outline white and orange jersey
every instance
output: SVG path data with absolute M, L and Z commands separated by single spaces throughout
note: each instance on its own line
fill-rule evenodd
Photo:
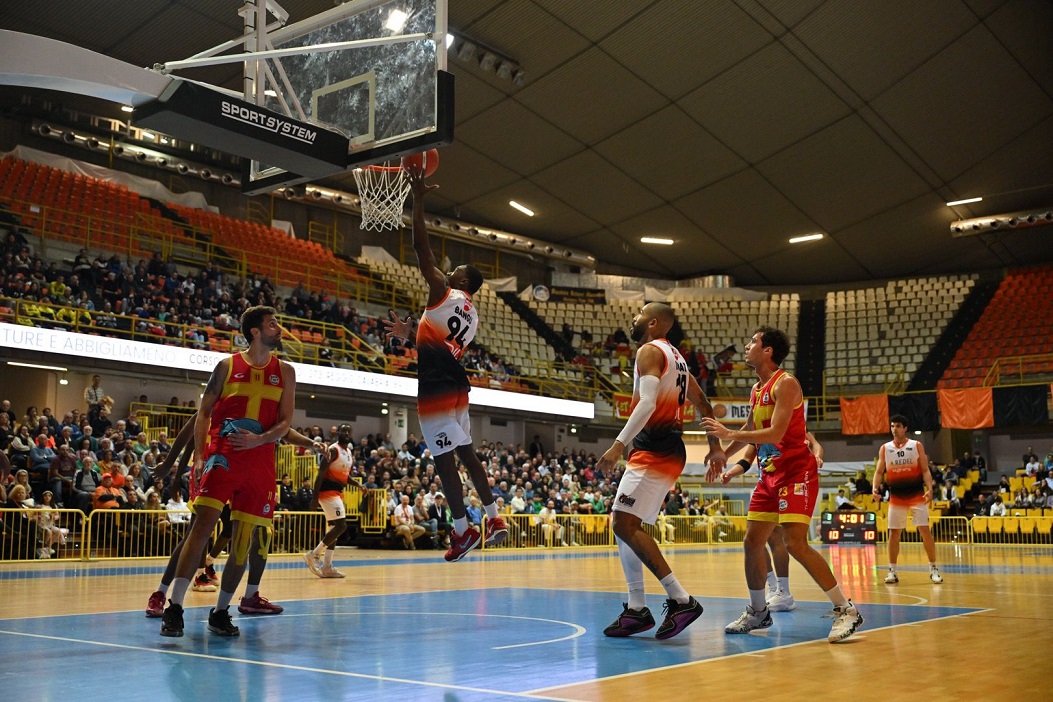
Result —
M 424 383 L 451 383 L 468 386 L 467 377 L 460 361 L 465 350 L 474 338 L 478 327 L 478 314 L 469 294 L 461 290 L 449 288 L 444 298 L 437 304 L 425 309 L 417 329 L 416 342 L 418 350 L 418 381 Z
M 634 439 L 632 448 L 661 454 L 682 453 L 685 451 L 682 440 L 683 408 L 686 398 L 688 383 L 688 366 L 678 350 L 662 337 L 647 343 L 661 351 L 664 356 L 664 362 L 659 381 L 655 409 L 645 426 Z M 639 401 L 639 384 L 640 378 L 638 366 L 634 366 L 634 390 L 631 408 L 635 408 Z
M 890 502 L 907 505 L 920 504 L 924 502 L 925 481 L 923 472 L 928 470 L 928 466 L 922 466 L 920 459 L 917 440 L 907 439 L 903 446 L 897 446 L 893 440 L 882 445 L 881 451 L 885 461 L 884 481 L 890 492 Z
M 353 455 L 351 447 L 343 447 L 337 442 L 329 446 L 330 451 L 336 451 L 336 459 L 329 463 L 318 493 L 319 498 L 340 495 L 349 482 L 351 471 L 354 465 Z

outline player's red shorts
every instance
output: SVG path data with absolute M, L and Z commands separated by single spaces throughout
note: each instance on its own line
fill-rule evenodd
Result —
M 206 505 L 221 511 L 229 500 L 232 519 L 263 526 L 269 525 L 273 516 L 275 504 L 276 469 L 274 444 L 270 443 L 245 451 L 227 451 L 206 456 L 205 469 L 197 490 L 195 505 Z
M 813 456 L 809 464 L 798 470 L 785 466 L 777 466 L 773 472 L 763 472 L 750 500 L 747 520 L 781 523 L 810 523 L 819 493 L 819 482 L 817 466 Z

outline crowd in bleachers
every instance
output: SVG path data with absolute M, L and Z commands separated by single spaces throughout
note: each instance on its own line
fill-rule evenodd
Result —
M 134 331 L 157 343 L 178 344 L 200 349 L 229 350 L 214 343 L 216 330 L 234 333 L 235 346 L 241 342 L 237 321 L 248 306 L 259 304 L 273 305 L 279 314 L 294 319 L 289 324 L 291 334 L 301 336 L 296 320 L 303 320 L 304 328 L 321 321 L 349 331 L 379 353 L 404 360 L 407 372 L 415 370 L 414 340 L 386 339 L 379 318 L 359 312 L 350 300 L 334 299 L 320 291 L 309 291 L 302 282 L 283 298 L 267 278 L 250 274 L 244 281 L 228 275 L 213 263 L 187 276 L 158 254 L 129 266 L 117 256 L 100 253 L 93 259 L 82 249 L 69 265 L 43 261 L 20 236 L 11 231 L 0 245 L 0 258 L 5 264 L 0 271 L 0 299 L 0 310 L 21 324 L 62 328 L 87 327 L 90 332 L 118 336 Z M 506 380 L 520 374 L 517 369 L 480 346 L 471 346 L 464 362 L 469 371 L 485 371 L 490 377 Z M 331 366 L 344 359 L 330 347 L 330 337 L 318 335 L 317 363 Z M 17 316 L 10 305 L 20 300 Z

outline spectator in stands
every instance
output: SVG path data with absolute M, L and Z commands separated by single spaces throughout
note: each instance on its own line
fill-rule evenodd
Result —
M 534 524 L 540 526 L 544 545 L 549 546 L 553 546 L 556 540 L 563 546 L 568 546 L 564 539 L 564 527 L 557 519 L 557 512 L 554 500 L 549 500 L 533 520 Z
M 1031 454 L 1028 458 L 1027 462 L 1024 466 L 1025 474 L 1030 477 L 1037 477 L 1043 465 L 1039 461 L 1037 455 Z
M 979 471 L 980 475 L 980 483 L 982 484 L 986 482 L 987 478 L 987 466 L 986 461 L 982 456 L 979 451 L 974 451 L 973 456 L 973 462 L 975 469 Z
M 11 444 L 16 435 L 8 415 L 5 413 L 0 413 L 0 452 L 6 452 Z
M 425 528 L 418 524 L 414 516 L 414 510 L 408 494 L 401 494 L 399 498 L 399 504 L 393 509 L 392 520 L 397 535 L 402 538 L 407 549 L 415 550 L 415 539 L 425 533 Z
M 30 465 L 29 469 L 31 474 L 43 482 L 47 479 L 49 467 L 57 455 L 53 449 L 48 446 L 48 437 L 45 435 L 38 435 L 30 452 Z
M 1003 475 L 1000 479 L 998 487 L 998 492 L 1005 494 L 1011 494 L 1011 486 L 1009 480 L 1007 476 Z
M 855 484 L 857 493 L 866 495 L 872 493 L 872 486 L 870 481 L 868 480 L 864 471 L 857 471 L 855 478 Z
M 1025 488 L 1021 487 L 1017 492 L 1014 498 L 1014 507 L 1021 508 L 1030 508 L 1033 504 L 1033 499 L 1031 493 Z
M 51 491 L 45 491 L 42 496 L 42 502 L 35 507 L 39 511 L 36 517 L 37 526 L 41 533 L 42 548 L 40 554 L 42 558 L 49 558 L 56 554 L 56 546 L 65 546 L 68 530 L 60 526 L 61 518 L 53 502 L 53 495 Z
M 170 489 L 170 498 L 164 507 L 167 519 L 173 527 L 178 530 L 182 530 L 189 521 L 189 509 L 183 498 L 181 490 L 177 489 Z
M 63 506 L 68 500 L 72 505 L 73 487 L 73 481 L 78 469 L 76 459 L 69 445 L 61 445 L 58 450 L 56 457 L 50 463 L 47 477 L 48 485 L 59 506 Z
M 95 460 L 89 456 L 81 458 L 81 467 L 74 476 L 73 487 L 75 507 L 86 513 L 90 512 L 93 506 L 93 496 L 97 488 L 102 484 L 101 475 L 96 469 Z
M 305 475 L 302 480 L 301 486 L 297 492 L 295 504 L 298 511 L 309 511 L 315 496 L 314 490 L 312 486 L 312 479 Z
M 1035 454 L 1032 447 L 1028 446 L 1025 452 L 1023 453 L 1022 458 L 1020 465 L 1021 467 L 1026 466 L 1026 464 L 1030 462 L 1032 458 Z
M 1006 516 L 1006 507 L 1000 495 L 996 494 L 990 507 L 990 516 L 995 517 L 1002 517 Z
M 93 509 L 120 509 L 126 504 L 126 500 L 121 490 L 113 486 L 112 475 L 104 472 L 101 476 L 101 481 L 99 485 L 95 490 L 93 497 Z
M 839 489 L 836 498 L 835 498 L 837 510 L 853 510 L 855 507 L 851 499 L 847 497 L 844 489 Z
M 30 464 L 30 454 L 34 446 L 34 442 L 30 434 L 29 427 L 23 424 L 11 440 L 9 445 L 8 454 L 13 467 L 18 468 L 28 468 Z
M 438 519 L 429 516 L 428 508 L 424 501 L 423 495 L 417 494 L 414 499 L 413 508 L 414 519 L 418 525 L 424 528 L 426 533 L 430 536 L 434 546 L 437 546 L 439 542 L 438 527 Z
M 983 517 L 990 516 L 990 511 L 992 502 L 988 501 L 987 496 L 983 493 L 979 493 L 978 500 L 974 508 L 973 516 L 978 516 Z M 993 502 L 994 495 L 992 499 Z

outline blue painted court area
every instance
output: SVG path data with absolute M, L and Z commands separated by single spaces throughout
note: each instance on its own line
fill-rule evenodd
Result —
M 186 611 L 186 635 L 179 640 L 159 637 L 159 620 L 146 618 L 138 611 L 0 621 L 0 651 L 18 654 L 18 676 L 33 680 L 38 699 L 57 699 L 68 694 L 80 700 L 160 700 L 370 699 L 408 696 L 414 700 L 475 701 L 525 698 L 525 693 L 617 675 L 825 639 L 830 626 L 828 603 L 802 602 L 795 612 L 777 614 L 772 629 L 744 636 L 726 636 L 722 628 L 742 611 L 743 600 L 701 598 L 706 614 L 677 638 L 658 642 L 650 632 L 627 639 L 606 639 L 601 631 L 621 609 L 622 594 L 520 589 L 484 589 L 282 602 L 286 613 L 269 617 L 234 616 L 242 637 L 229 640 L 206 632 L 207 608 L 191 608 Z M 867 630 L 964 614 L 976 610 L 944 607 L 862 605 Z M 648 602 L 659 622 L 663 600 L 656 597 Z M 99 669 L 110 673 L 100 680 L 91 673 Z

